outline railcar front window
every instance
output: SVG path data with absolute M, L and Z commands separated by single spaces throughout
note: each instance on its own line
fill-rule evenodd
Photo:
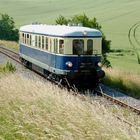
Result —
M 91 55 L 92 53 L 93 55 L 93 40 L 92 39 L 88 39 L 87 42 L 87 54 Z
M 59 53 L 62 54 L 64 53 L 64 40 L 59 40 Z
M 73 40 L 73 54 L 77 55 L 81 55 L 84 54 L 84 40 L 80 39 L 77 39 Z

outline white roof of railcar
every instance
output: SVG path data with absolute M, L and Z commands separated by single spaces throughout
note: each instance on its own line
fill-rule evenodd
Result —
M 84 36 L 89 37 L 101 37 L 102 35 L 100 31 L 98 30 L 86 27 L 77 26 L 73 26 L 59 25 L 51 25 L 35 24 L 36 25 L 32 24 L 30 24 L 32 25 L 27 25 L 20 27 L 20 31 L 30 33 L 41 34 L 50 36 L 65 37 L 86 37 Z

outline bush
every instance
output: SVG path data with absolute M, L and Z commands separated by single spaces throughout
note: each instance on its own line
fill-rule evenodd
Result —
M 18 41 L 19 40 L 19 36 L 18 31 L 19 33 L 18 29 L 15 28 L 15 23 L 13 19 L 13 18 L 6 14 L 0 14 L 1 15 L 0 22 L 0 39 L 3 40 Z
M 2 66 L 0 66 L 0 72 L 4 72 L 2 73 L 9 72 L 14 72 L 16 70 L 15 66 L 12 66 L 14 65 L 10 62 L 7 62 L 6 65 Z

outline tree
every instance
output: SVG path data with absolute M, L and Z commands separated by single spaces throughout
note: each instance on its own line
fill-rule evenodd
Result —
M 69 23 L 79 24 L 80 22 L 84 27 L 88 27 L 97 29 L 101 31 L 102 33 L 102 50 L 103 56 L 102 54 L 103 58 L 102 59 L 103 65 L 106 65 L 107 67 L 111 66 L 110 62 L 107 60 L 107 56 L 106 53 L 110 51 L 110 49 L 111 41 L 106 39 L 106 37 L 102 30 L 101 29 L 101 25 L 98 24 L 100 23 L 98 23 L 96 18 L 95 17 L 90 19 L 91 18 L 89 18 L 84 14 L 82 15 L 76 15 L 73 17 L 69 19 L 67 19 L 63 16 L 62 15 L 57 18 L 56 20 L 56 24 L 65 25 L 67 25 Z
M 15 28 L 15 23 L 13 19 L 13 18 L 6 14 L 0 14 L 1 18 L 0 19 L 0 39 L 4 40 L 17 41 L 18 41 L 19 38 L 18 29 Z

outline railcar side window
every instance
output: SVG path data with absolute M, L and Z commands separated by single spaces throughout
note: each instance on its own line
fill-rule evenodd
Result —
M 32 35 L 30 35 L 30 45 L 32 45 Z
M 35 45 L 37 48 L 37 36 L 35 36 Z
M 54 53 L 57 53 L 58 51 L 58 39 L 54 39 Z
M 44 49 L 44 36 L 42 36 L 42 49 Z
M 39 49 L 41 46 L 41 36 L 39 36 L 39 41 L 38 39 L 39 43 Z
M 21 36 L 21 42 L 24 43 L 24 33 L 22 33 Z
M 24 43 L 26 44 L 27 43 L 26 40 L 26 33 L 25 35 L 25 39 Z
M 51 53 L 52 49 L 52 39 L 50 37 L 49 41 L 50 39 L 49 43 L 50 41 L 50 45 L 49 48 L 50 46 L 49 50 Z
M 29 46 L 29 34 L 27 34 L 27 43 Z
M 59 40 L 59 53 L 62 54 L 64 53 L 64 40 Z
M 58 39 L 56 39 L 56 51 L 58 54 Z
M 48 38 L 46 36 L 46 50 L 48 50 Z
M 87 54 L 91 55 L 92 53 L 93 55 L 93 40 L 92 39 L 88 39 L 87 42 Z
M 84 54 L 84 40 L 80 39 L 76 39 L 74 40 L 73 41 L 73 54 L 79 55 Z

